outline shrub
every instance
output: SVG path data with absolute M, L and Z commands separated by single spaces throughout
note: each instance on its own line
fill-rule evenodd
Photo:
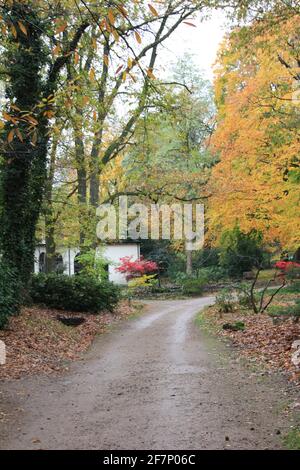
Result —
M 216 297 L 216 303 L 220 312 L 223 313 L 228 313 L 233 312 L 235 300 L 233 291 L 231 289 L 225 288 L 226 289 L 222 289 Z
M 119 299 L 119 291 L 118 287 L 107 281 L 99 281 L 93 276 L 80 275 L 71 277 L 52 273 L 53 274 L 42 274 L 34 275 L 31 284 L 31 297 L 33 302 L 44 304 L 50 307 L 65 310 L 87 312 L 96 313 L 104 309 L 113 310 Z
M 192 278 L 183 280 L 181 284 L 182 286 L 182 291 L 184 295 L 194 296 L 195 295 L 201 295 L 203 292 L 204 285 L 205 285 L 207 280 L 203 277 L 204 278 Z
M 198 271 L 198 274 L 201 278 L 202 276 L 206 278 L 208 282 L 218 282 L 224 280 L 226 280 L 227 276 L 226 270 L 224 268 L 217 266 L 209 266 L 211 267 L 202 268 L 202 269 Z
M 236 286 L 237 292 L 237 301 L 240 306 L 246 308 L 253 308 L 253 306 L 251 296 L 251 286 L 250 286 L 246 283 L 241 283 Z M 253 299 L 256 303 L 259 299 L 259 295 L 254 292 L 252 293 Z
M 218 266 L 219 262 L 219 249 L 217 248 L 203 248 L 202 250 L 196 251 L 193 257 L 193 263 L 195 268 L 202 268 L 214 266 Z
M 76 257 L 80 268 L 79 274 L 90 277 L 94 277 L 100 281 L 108 278 L 108 274 L 106 268 L 108 261 L 100 255 L 102 253 L 93 249 L 88 250 L 88 251 L 81 253 Z
M 296 322 L 298 322 L 300 318 L 300 299 L 299 299 L 295 301 L 294 305 L 282 306 L 274 306 L 270 307 L 269 312 L 268 312 L 271 317 L 276 318 L 281 317 L 282 319 L 290 317 Z
M 117 271 L 125 275 L 127 280 L 129 280 L 136 277 L 140 277 L 149 274 L 154 273 L 158 271 L 158 266 L 156 262 L 148 260 L 146 260 L 142 257 L 139 258 L 141 259 L 133 260 L 131 255 L 120 259 L 121 263 L 119 267 L 116 268 Z
M 129 280 L 128 285 L 129 288 L 134 288 L 132 289 L 139 288 L 150 288 L 153 286 L 157 285 L 158 282 L 156 278 L 155 280 L 156 275 L 155 274 L 153 275 L 146 275 Z
M 290 267 L 286 272 L 286 279 L 294 281 L 300 279 L 300 267 L 298 263 L 298 266 L 295 266 L 295 263 L 294 266 Z
M 289 294 L 289 293 L 293 294 L 294 293 L 300 293 L 300 280 L 296 280 L 294 281 L 286 287 L 285 288 L 284 292 Z
M 250 271 L 254 267 L 261 267 L 264 259 L 264 253 L 262 245 L 263 242 L 261 233 L 255 230 L 252 230 L 247 233 L 242 232 L 240 228 L 237 226 L 231 230 L 227 231 L 222 235 L 221 240 L 220 267 L 221 265 L 227 272 L 230 277 L 242 277 L 243 272 Z
M 0 328 L 5 326 L 10 316 L 18 313 L 20 306 L 20 299 L 17 294 L 20 290 L 18 278 L 16 274 L 12 269 L 0 262 Z

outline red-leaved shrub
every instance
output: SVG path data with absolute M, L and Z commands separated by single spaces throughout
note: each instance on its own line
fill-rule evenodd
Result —
M 132 256 L 127 256 L 120 259 L 121 263 L 119 267 L 116 268 L 117 271 L 125 275 L 127 280 L 129 280 L 133 278 L 142 276 L 147 274 L 154 273 L 158 271 L 158 266 L 156 262 L 148 260 L 146 260 L 142 257 L 134 261 Z

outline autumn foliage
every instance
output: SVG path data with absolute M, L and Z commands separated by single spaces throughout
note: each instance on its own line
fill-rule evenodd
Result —
M 137 277 L 143 276 L 148 274 L 158 272 L 158 266 L 156 262 L 148 260 L 146 260 L 142 257 L 134 261 L 132 256 L 128 256 L 120 259 L 121 263 L 119 267 L 116 268 L 117 271 L 125 275 L 127 280 Z
M 242 230 L 248 231 L 254 229 L 261 231 L 268 242 L 292 250 L 300 244 L 299 192 L 300 172 L 300 141 L 299 137 L 300 107 L 300 79 L 299 70 L 300 46 L 299 41 L 300 23 L 298 15 L 275 24 L 267 16 L 264 21 L 237 29 L 226 38 L 220 51 L 215 71 L 215 90 L 217 109 L 217 127 L 212 140 L 212 150 L 219 160 L 212 173 L 210 188 L 212 194 L 209 217 L 211 238 L 217 240 L 223 231 L 233 227 L 238 222 Z

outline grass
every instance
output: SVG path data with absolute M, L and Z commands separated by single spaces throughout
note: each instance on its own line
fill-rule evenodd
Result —
M 300 450 L 300 428 L 293 428 L 283 439 L 283 446 L 290 450 Z
M 203 330 L 207 331 L 212 333 L 216 331 L 216 327 L 215 329 L 213 323 L 209 321 L 209 320 L 205 314 L 206 310 L 210 307 L 205 307 L 207 308 L 200 310 L 202 311 L 198 313 L 195 319 L 195 322 L 196 326 L 197 326 Z

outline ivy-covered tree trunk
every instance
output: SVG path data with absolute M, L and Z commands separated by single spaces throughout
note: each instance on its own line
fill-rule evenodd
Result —
M 41 99 L 42 87 L 41 69 L 45 62 L 45 58 L 41 38 L 42 30 L 39 19 L 30 5 L 22 2 L 14 2 L 5 13 L 5 21 L 9 28 L 8 39 L 9 44 L 6 54 L 6 68 L 9 78 L 6 93 L 9 100 L 6 116 L 6 122 L 1 153 L 1 184 L 0 188 L 1 204 L 1 245 L 2 261 L 16 271 L 23 287 L 26 287 L 33 265 L 35 242 L 35 229 L 42 200 L 46 165 L 47 145 L 45 118 L 39 122 L 33 117 L 35 108 Z M 22 18 L 26 18 L 26 28 L 22 22 Z
M 66 44 L 62 53 L 51 63 L 51 59 L 46 20 L 37 2 L 31 1 L 25 2 L 20 0 L 8 2 L 1 6 L 1 13 L 8 32 L 5 41 L 4 59 L 6 72 L 8 77 L 6 89 L 8 103 L 5 115 L 6 122 L 2 138 L 0 165 L 0 205 L 1 209 L 0 220 L 0 243 L 1 263 L 16 275 L 16 300 L 21 292 L 26 292 L 33 267 L 34 259 L 36 226 L 41 210 L 47 174 L 47 155 L 49 139 L 48 121 L 54 116 L 53 105 L 54 97 L 60 72 L 69 61 L 81 38 L 90 23 L 86 22 L 79 25 L 70 42 Z M 47 74 L 46 64 L 49 65 Z

